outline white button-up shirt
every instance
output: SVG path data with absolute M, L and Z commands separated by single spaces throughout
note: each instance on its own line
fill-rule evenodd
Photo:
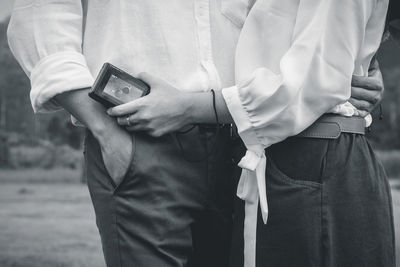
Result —
M 206 91 L 212 89 L 221 89 L 228 108 L 248 149 L 240 164 L 244 168 L 238 189 L 238 196 L 246 201 L 245 237 L 245 266 L 255 266 L 255 236 L 257 207 L 260 202 L 263 219 L 267 221 L 268 209 L 265 185 L 265 148 L 305 129 L 324 113 L 332 112 L 351 117 L 357 111 L 347 101 L 350 96 L 352 75 L 367 75 L 370 62 L 379 46 L 384 24 L 388 0 L 145 0 L 16 0 L 8 32 L 10 47 L 31 81 L 31 99 L 34 112 L 46 112 L 60 108 L 52 97 L 63 92 L 90 87 L 104 62 L 110 62 L 134 75 L 143 71 L 159 76 L 181 90 L 192 91 Z
M 59 1 L 43 0 L 16 0 L 8 31 L 10 48 L 31 80 L 31 100 L 34 112 L 46 112 L 61 108 L 51 99 L 56 95 L 66 91 L 90 87 L 104 62 L 109 62 L 134 75 L 144 71 L 157 75 L 181 90 L 192 91 L 203 91 L 234 85 L 234 54 L 241 27 L 232 21 L 243 22 L 247 13 L 247 5 L 241 6 L 240 19 L 231 14 L 232 7 L 228 0 L 211 1 L 205 0 L 170 0 L 166 1 L 148 0 L 144 1 L 134 0 L 63 0 Z

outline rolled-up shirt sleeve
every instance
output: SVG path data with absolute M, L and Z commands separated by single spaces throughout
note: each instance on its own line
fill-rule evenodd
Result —
M 298 8 L 292 10 L 281 3 L 264 0 L 258 0 L 249 14 L 238 43 L 236 59 L 236 69 L 237 85 L 221 90 L 229 110 L 247 147 L 258 146 L 267 147 L 299 133 L 309 126 L 322 115 L 337 105 L 348 101 L 351 91 L 351 80 L 357 56 L 363 43 L 367 23 L 376 0 L 301 0 Z M 295 28 L 289 35 L 284 31 Z
M 82 51 L 83 12 L 81 0 L 16 0 L 8 28 L 8 40 L 10 48 L 16 58 L 31 81 L 30 97 L 34 111 L 38 113 L 54 111 L 61 108 L 54 99 L 56 95 L 68 91 L 90 87 L 93 82 L 93 77 L 88 67 Z

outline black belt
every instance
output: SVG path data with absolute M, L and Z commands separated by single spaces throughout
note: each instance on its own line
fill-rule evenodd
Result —
M 365 135 L 365 131 L 366 125 L 365 119 L 360 117 L 346 117 L 338 115 L 330 114 L 326 114 L 322 116 L 308 128 L 296 136 L 297 137 L 311 138 L 332 139 L 337 139 L 341 133 L 351 133 L 356 134 Z

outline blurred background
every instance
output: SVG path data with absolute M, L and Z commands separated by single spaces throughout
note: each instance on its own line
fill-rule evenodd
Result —
M 85 183 L 82 147 L 84 130 L 71 125 L 68 115 L 64 112 L 41 115 L 33 115 L 29 98 L 29 81 L 14 59 L 7 45 L 6 32 L 13 0 L 1 0 L 0 5 L 0 267 L 104 267 L 104 263 L 93 210 Z M 379 53 L 379 59 L 384 76 L 386 91 L 382 104 L 384 119 L 379 121 L 379 109 L 374 113 L 374 124 L 368 136 L 388 174 L 392 188 L 397 236 L 397 260 L 400 267 L 400 88 L 400 49 L 390 40 L 383 44 Z

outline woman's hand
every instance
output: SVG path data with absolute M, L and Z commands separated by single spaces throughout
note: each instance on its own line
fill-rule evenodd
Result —
M 184 93 L 175 88 L 162 79 L 153 76 L 147 73 L 142 73 L 137 76 L 151 86 L 151 91 L 149 95 L 143 97 L 125 104 L 120 105 L 110 109 L 106 112 L 111 116 L 116 117 L 119 124 L 130 131 L 143 131 L 155 137 L 158 137 L 181 129 L 190 124 L 191 124 L 191 102 L 193 98 L 193 93 Z

